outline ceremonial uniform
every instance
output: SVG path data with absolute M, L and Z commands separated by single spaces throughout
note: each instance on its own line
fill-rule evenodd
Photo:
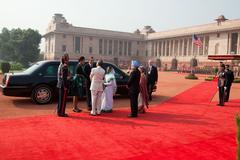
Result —
M 226 85 L 225 83 L 226 89 L 225 102 L 228 102 L 229 100 L 230 92 L 232 84 L 234 79 L 234 75 L 232 71 L 228 69 L 227 69 L 225 73 L 226 77 Z
M 227 88 L 225 87 L 226 83 L 226 76 L 224 71 L 220 71 L 218 74 L 218 83 L 219 97 L 219 104 L 217 105 L 222 106 L 224 106 L 225 90 Z
M 65 112 L 67 96 L 68 94 L 69 83 L 68 79 L 69 73 L 68 66 L 64 64 L 61 63 L 59 66 L 58 71 L 58 81 L 57 86 L 59 89 L 59 97 L 58 101 L 57 112 L 58 116 L 66 116 Z

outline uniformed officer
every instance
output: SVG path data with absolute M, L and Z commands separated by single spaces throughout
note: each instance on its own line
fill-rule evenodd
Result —
M 68 115 L 66 113 L 65 115 L 66 103 L 68 92 L 70 76 L 68 68 L 68 64 L 69 58 L 68 54 L 66 54 L 62 57 L 61 64 L 59 65 L 58 72 L 58 81 L 57 86 L 59 89 L 59 97 L 58 101 L 57 112 L 58 116 L 63 117 L 68 117 Z

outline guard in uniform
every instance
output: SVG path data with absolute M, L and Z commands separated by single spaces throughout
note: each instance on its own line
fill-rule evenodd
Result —
M 59 89 L 59 96 L 57 109 L 57 113 L 59 117 L 68 117 L 67 113 L 66 115 L 65 112 L 66 106 L 66 102 L 68 94 L 69 82 L 70 76 L 68 68 L 68 60 L 69 62 L 68 56 L 64 55 L 62 58 L 62 61 L 60 65 L 59 64 L 58 75 L 58 81 L 57 86 Z
M 226 65 L 226 72 L 225 70 L 226 78 L 226 86 L 225 84 L 226 88 L 225 101 L 226 102 L 230 101 L 229 100 L 230 92 L 232 84 L 234 80 L 234 76 L 233 72 L 229 69 L 229 65 Z
M 218 106 L 224 106 L 225 96 L 225 92 L 226 88 L 225 84 L 226 86 L 226 75 L 224 69 L 225 71 L 225 65 L 223 64 L 221 64 L 219 69 L 218 76 L 218 82 L 219 98 L 219 102 Z

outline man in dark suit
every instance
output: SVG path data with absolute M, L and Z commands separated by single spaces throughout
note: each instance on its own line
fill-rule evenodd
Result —
M 130 76 L 127 86 L 128 84 L 129 92 L 130 100 L 131 110 L 131 114 L 127 117 L 134 118 L 132 117 L 137 117 L 138 115 L 138 97 L 140 89 L 139 83 L 140 81 L 140 77 L 141 75 L 139 70 L 138 69 L 139 65 L 140 67 L 140 63 L 137 61 L 132 61 L 132 62 L 131 66 L 132 70 L 130 74 Z
M 86 83 L 86 94 L 87 100 L 88 110 L 90 111 L 92 110 L 91 97 L 91 93 L 90 88 L 91 84 L 90 75 L 92 68 L 95 68 L 96 66 L 94 63 L 94 59 L 92 56 L 89 60 L 89 62 L 85 65 L 84 70 L 84 71 L 87 76 Z
M 156 67 L 154 66 L 153 65 L 151 60 L 149 60 L 148 73 L 148 80 L 147 85 L 148 83 L 148 90 L 149 98 L 150 102 L 152 100 L 152 96 L 153 88 L 157 82 L 158 80 L 158 72 Z
M 225 96 L 225 102 L 228 102 L 229 101 L 229 97 L 231 88 L 231 86 L 234 80 L 234 76 L 233 72 L 228 68 L 231 66 L 227 65 L 225 66 L 226 68 L 225 73 L 226 81 L 225 86 L 226 88 L 225 93 L 226 91 Z

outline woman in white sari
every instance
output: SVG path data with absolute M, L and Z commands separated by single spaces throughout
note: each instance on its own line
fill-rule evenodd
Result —
M 105 84 L 104 82 L 105 88 L 103 92 L 102 99 L 101 111 L 103 112 L 110 113 L 112 112 L 113 104 L 113 95 L 115 94 L 117 87 L 114 73 L 115 73 L 112 67 L 108 67 L 107 70 L 107 72 L 105 76 Z

